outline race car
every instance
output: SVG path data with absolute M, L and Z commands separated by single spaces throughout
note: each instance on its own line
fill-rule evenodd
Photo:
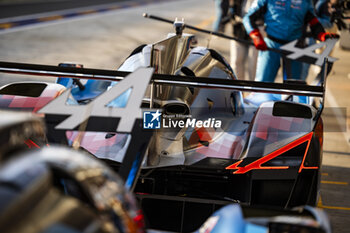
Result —
M 0 232 L 86 232 L 86 228 L 90 232 L 118 232 L 141 233 L 146 231 L 143 215 L 131 193 L 125 188 L 122 180 L 105 164 L 83 152 L 58 146 L 45 146 L 44 122 L 29 113 L 24 113 L 1 111 L 1 115 L 8 120 L 0 122 L 0 136 L 9 136 L 9 141 L 2 141 L 0 153 L 1 160 L 0 165 Z M 255 208 L 232 203 L 217 211 L 206 220 L 195 232 L 220 232 L 229 231 L 235 233 L 268 232 L 287 232 L 294 231 L 327 233 L 331 232 L 329 220 L 324 211 L 308 206 L 291 210 L 281 210 Z M 157 232 L 152 229 L 148 232 Z
M 222 56 L 214 50 L 194 45 L 194 35 L 182 34 L 183 24 L 176 22 L 176 33 L 157 43 L 136 48 L 117 71 L 86 69 L 74 64 L 63 64 L 59 67 L 0 62 L 0 71 L 6 72 L 58 76 L 57 83 L 13 83 L 0 88 L 0 106 L 9 109 L 27 109 L 45 115 L 48 131 L 47 136 L 50 142 L 63 142 L 76 148 L 80 148 L 105 161 L 122 175 L 128 188 L 132 189 L 140 202 L 150 228 L 159 230 L 187 232 L 196 230 L 214 211 L 227 204 L 238 203 L 254 206 L 274 206 L 280 208 L 290 208 L 302 205 L 315 205 L 318 196 L 323 137 L 323 125 L 321 115 L 323 109 L 324 85 L 314 86 L 290 82 L 282 84 L 240 81 L 235 78 L 234 72 Z M 323 79 L 330 72 L 325 61 L 321 72 Z M 313 97 L 320 97 L 320 106 L 316 109 L 312 104 Z M 244 99 L 242 91 L 254 92 Z M 84 84 L 79 79 L 90 79 Z M 152 67 L 145 70 L 141 67 Z

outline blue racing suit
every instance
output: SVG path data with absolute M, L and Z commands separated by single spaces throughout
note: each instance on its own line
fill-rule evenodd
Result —
M 319 21 L 325 29 L 327 29 L 332 28 L 333 24 L 331 21 L 331 16 L 328 10 L 328 0 L 318 0 L 315 5 L 315 12 L 317 17 Z M 308 76 L 309 72 L 310 64 L 306 63 L 303 63 L 303 66 L 301 74 L 301 79 L 306 80 L 306 79 Z M 315 44 L 316 42 L 314 38 L 307 38 L 307 45 L 309 46 Z
M 315 5 L 315 9 L 318 19 L 324 28 L 331 28 L 333 27 L 333 23 L 331 21 L 331 15 L 329 11 L 328 10 L 328 0 L 318 0 Z
M 229 5 L 229 1 L 227 0 L 215 0 L 216 15 L 216 19 L 213 25 L 213 30 L 216 32 L 222 32 L 223 34 L 225 28 L 225 24 L 223 24 L 222 20 L 228 15 Z
M 243 20 L 244 25 L 248 34 L 259 27 L 255 24 L 258 19 L 263 19 L 267 36 L 264 40 L 268 47 L 277 48 L 291 41 L 301 38 L 305 30 L 305 25 L 309 24 L 315 39 L 321 32 L 325 31 L 315 16 L 313 5 L 311 0 L 257 0 L 256 5 L 251 8 L 245 16 Z M 281 55 L 277 53 L 268 50 L 266 51 L 259 51 L 256 76 L 255 81 L 274 82 L 276 76 L 280 65 Z M 300 79 L 300 73 L 302 69 L 302 64 L 299 62 L 287 59 L 283 59 L 283 69 L 284 79 Z

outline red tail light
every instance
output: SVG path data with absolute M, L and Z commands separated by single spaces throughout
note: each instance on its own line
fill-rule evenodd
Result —
M 137 214 L 133 219 L 136 224 L 138 228 L 138 233 L 146 232 L 143 230 L 145 229 L 145 225 L 144 216 L 141 210 L 139 210 Z
M 30 148 L 40 148 L 40 146 L 33 142 L 33 141 L 29 139 L 23 142 Z

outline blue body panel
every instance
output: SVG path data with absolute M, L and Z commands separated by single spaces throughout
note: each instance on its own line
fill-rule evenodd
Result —
M 265 233 L 269 230 L 266 227 L 253 224 L 245 220 L 243 216 L 242 210 L 239 204 L 231 204 L 233 205 L 228 205 L 215 212 L 202 226 L 196 233 L 202 232 L 219 233 Z
M 89 80 L 87 82 L 84 86 L 85 88 L 84 90 L 80 90 L 80 88 L 75 84 L 74 83 L 73 79 L 67 78 L 60 78 L 60 77 L 56 79 L 56 83 L 60 84 L 66 87 L 67 88 L 72 88 L 72 89 L 71 93 L 77 102 L 95 98 L 96 97 L 102 93 L 107 90 L 111 83 L 110 81 Z

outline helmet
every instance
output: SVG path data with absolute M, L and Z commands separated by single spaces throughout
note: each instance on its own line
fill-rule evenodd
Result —
M 81 152 L 62 147 L 54 147 L 50 146 L 37 150 L 30 150 L 14 156 L 0 167 L 0 232 L 24 232 L 28 233 L 35 232 L 134 232 L 143 232 L 143 217 L 133 197 L 124 187 L 122 180 L 110 169 L 100 161 Z

